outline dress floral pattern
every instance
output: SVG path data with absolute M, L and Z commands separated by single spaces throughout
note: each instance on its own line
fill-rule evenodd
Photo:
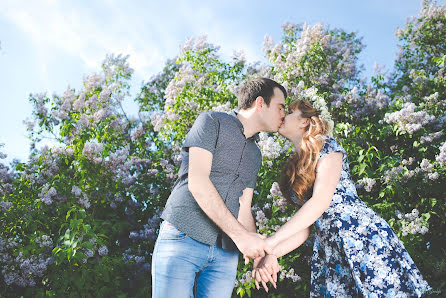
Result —
M 378 215 L 358 198 L 355 185 L 350 176 L 346 152 L 333 138 L 327 136 L 319 157 L 319 159 L 332 152 L 343 152 L 343 165 L 340 179 L 329 207 L 315 223 L 316 229 L 311 268 L 311 297 L 420 297 L 425 292 L 431 289 L 424 279 L 403 245 L 385 220 Z

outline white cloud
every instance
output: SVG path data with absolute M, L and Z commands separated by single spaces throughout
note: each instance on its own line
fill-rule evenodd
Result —
M 231 57 L 233 50 L 243 49 L 248 60 L 259 60 L 261 44 L 252 44 L 252 37 L 246 32 L 251 28 L 239 28 L 222 18 L 218 18 L 212 8 L 201 5 L 192 5 L 187 2 L 182 2 L 169 6 L 165 3 L 145 5 L 141 3 L 133 6 L 117 1 L 93 2 L 100 6 L 90 8 L 85 6 L 70 7 L 63 2 L 46 0 L 48 1 L 10 1 L 0 12 L 7 19 L 16 26 L 22 29 L 33 42 L 41 60 L 41 70 L 45 73 L 45 53 L 50 56 L 52 50 L 62 51 L 72 57 L 80 58 L 89 70 L 96 71 L 107 53 L 116 53 L 130 54 L 130 64 L 135 70 L 135 75 L 148 79 L 151 75 L 160 70 L 166 60 L 178 54 L 178 46 L 185 41 L 186 36 L 197 36 L 201 34 L 208 34 L 210 41 L 222 46 L 221 53 L 226 57 Z M 41 76 L 49 76 L 43 72 Z
M 75 9 L 68 11 L 57 2 L 50 1 L 42 2 L 33 2 L 21 3 L 17 2 L 11 2 L 2 10 L 3 16 L 26 33 L 33 42 L 37 49 L 41 49 L 41 52 L 50 52 L 53 48 L 62 51 L 71 56 L 81 58 L 88 68 L 96 70 L 107 53 L 122 53 L 131 55 L 132 67 L 136 70 L 147 68 L 157 64 L 162 56 L 152 40 L 144 40 L 129 30 L 128 35 L 123 26 L 132 24 L 122 22 L 105 22 L 102 14 L 94 18 L 85 17 L 81 9 Z M 101 13 L 107 14 L 108 10 Z M 126 21 L 131 20 L 130 16 Z

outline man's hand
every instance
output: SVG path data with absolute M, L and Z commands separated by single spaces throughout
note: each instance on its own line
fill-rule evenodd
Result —
M 252 273 L 252 277 L 255 278 L 255 284 L 257 289 L 260 289 L 259 283 L 261 282 L 264 289 L 268 292 L 267 282 L 269 281 L 277 289 L 276 281 L 277 283 L 277 274 L 280 270 L 280 265 L 278 264 L 277 257 L 273 255 L 267 255 L 261 259 L 256 267 L 255 265 Z
M 245 257 L 245 264 L 247 264 L 247 258 L 256 259 L 256 258 L 265 256 L 265 254 L 272 253 L 272 248 L 263 240 L 264 236 L 256 233 L 249 232 L 233 240 L 240 251 Z

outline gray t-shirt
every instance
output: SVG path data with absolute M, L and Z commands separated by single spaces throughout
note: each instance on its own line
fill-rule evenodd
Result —
M 229 114 L 218 112 L 208 111 L 200 114 L 186 137 L 182 153 L 182 162 L 178 176 L 161 217 L 171 223 L 181 231 L 197 241 L 210 245 L 215 244 L 219 233 L 222 238 L 222 247 L 231 250 L 237 249 L 234 244 L 207 216 L 201 209 L 188 189 L 189 147 L 199 147 L 211 152 L 213 156 L 210 178 L 230 212 L 237 218 L 240 206 L 239 198 L 245 188 L 254 188 L 256 184 L 256 179 L 262 160 L 261 152 L 257 146 L 258 134 L 246 139 L 243 132 L 243 125 L 236 116 L 236 111 Z

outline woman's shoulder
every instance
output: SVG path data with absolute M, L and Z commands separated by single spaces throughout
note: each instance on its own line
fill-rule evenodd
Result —
M 320 158 L 327 154 L 335 152 L 342 152 L 345 156 L 346 154 L 345 149 L 341 146 L 337 140 L 331 136 L 327 135 L 322 136 L 322 137 L 324 141 L 324 144 L 320 152 Z

